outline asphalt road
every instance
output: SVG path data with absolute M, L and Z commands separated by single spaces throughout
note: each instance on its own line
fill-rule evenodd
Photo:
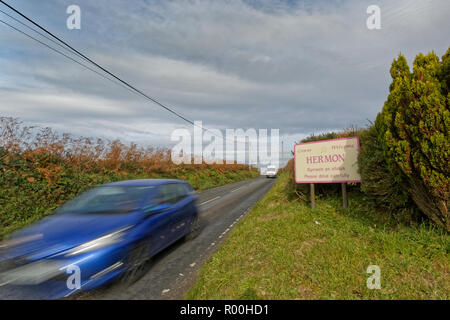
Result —
M 126 286 L 121 283 L 113 283 L 106 287 L 77 296 L 76 299 L 182 299 L 187 291 L 195 282 L 199 269 L 204 263 L 220 246 L 235 225 L 249 210 L 255 203 L 261 199 L 272 186 L 275 180 L 261 177 L 207 190 L 199 193 L 198 204 L 200 212 L 200 221 L 201 229 L 200 233 L 195 239 L 188 241 L 181 240 L 157 255 L 149 264 L 147 273 L 132 285 Z

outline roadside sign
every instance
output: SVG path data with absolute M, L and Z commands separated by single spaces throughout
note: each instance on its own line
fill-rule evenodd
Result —
M 336 139 L 317 141 L 296 144 L 294 148 L 294 171 L 296 183 L 307 183 L 311 184 L 311 202 L 313 209 L 315 205 L 314 192 L 314 183 L 342 183 L 343 205 L 347 209 L 347 198 L 346 183 L 349 182 L 357 183 L 361 182 L 361 177 L 358 171 L 358 165 L 357 158 L 360 150 L 359 137 L 349 137 Z
M 358 137 L 350 137 L 337 139 L 318 141 L 303 143 L 295 145 L 294 156 L 295 181 L 298 183 L 336 183 L 361 182 L 361 178 L 358 172 L 358 167 L 357 158 L 360 146 Z

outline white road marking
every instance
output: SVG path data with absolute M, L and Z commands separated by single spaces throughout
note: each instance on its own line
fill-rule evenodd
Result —
M 168 293 L 170 290 L 171 289 L 164 289 L 162 292 L 162 294 Z
M 204 202 L 199 204 L 199 205 L 203 205 L 207 203 L 211 202 L 220 198 L 220 196 L 218 196 L 214 198 L 206 201 Z
M 242 189 L 240 188 L 244 188 L 242 187 L 244 186 L 240 187 L 231 191 L 230 193 L 232 193 L 236 191 Z
M 194 267 L 196 264 L 197 263 L 194 263 L 190 264 L 190 267 Z

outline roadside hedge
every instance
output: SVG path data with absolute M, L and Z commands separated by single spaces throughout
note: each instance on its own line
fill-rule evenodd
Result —
M 417 207 L 413 201 L 405 185 L 399 182 L 391 172 L 388 166 L 380 140 L 380 128 L 376 124 L 370 126 L 360 134 L 360 153 L 358 157 L 359 170 L 361 175 L 361 190 L 374 205 L 393 217 L 397 222 L 409 223 L 418 221 L 421 216 Z
M 396 181 L 403 185 L 421 211 L 425 213 L 431 220 L 450 231 L 450 218 L 448 210 L 450 202 L 450 142 L 449 138 L 450 126 L 450 102 L 449 83 L 450 47 L 440 62 L 438 55 L 432 52 L 426 55 L 418 54 L 413 64 L 413 73 L 409 69 L 405 57 L 401 55 L 393 61 L 390 72 L 393 80 L 390 86 L 390 93 L 381 112 L 376 119 L 376 125 L 380 130 L 380 141 L 390 171 Z

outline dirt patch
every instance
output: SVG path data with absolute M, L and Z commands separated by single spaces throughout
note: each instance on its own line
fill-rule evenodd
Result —
M 294 299 L 297 300 L 310 300 L 315 298 L 315 296 L 314 292 L 311 288 L 303 286 L 299 286 L 297 292 L 298 292 L 298 296 Z

